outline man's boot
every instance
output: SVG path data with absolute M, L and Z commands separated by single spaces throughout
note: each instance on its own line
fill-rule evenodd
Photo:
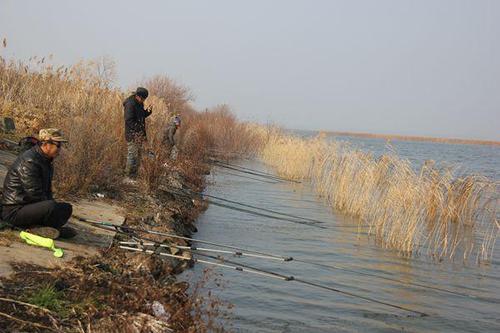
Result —
M 68 226 L 64 226 L 60 228 L 59 229 L 59 238 L 64 239 L 69 239 L 75 237 L 77 234 L 76 230 L 73 228 Z

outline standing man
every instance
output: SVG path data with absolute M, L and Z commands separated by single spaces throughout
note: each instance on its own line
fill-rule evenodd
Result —
M 181 121 L 180 117 L 177 115 L 170 119 L 169 123 L 165 132 L 163 140 L 165 145 L 170 149 L 172 149 L 175 145 L 175 141 L 174 137 L 177 130 L 180 126 L 181 125 Z
M 2 202 L 3 208 L 1 218 L 16 227 L 31 228 L 30 231 L 44 237 L 55 238 L 69 238 L 76 235 L 75 231 L 68 227 L 63 227 L 71 216 L 73 207 L 68 203 L 54 201 L 52 191 L 53 162 L 62 149 L 62 144 L 67 142 L 58 128 L 40 129 L 38 142 L 31 148 L 19 155 L 8 171 L 4 181 Z
M 142 87 L 138 87 L 135 93 L 128 97 L 123 103 L 124 109 L 125 131 L 125 136 L 127 143 L 127 159 L 125 172 L 129 182 L 136 178 L 140 162 L 142 146 L 147 139 L 146 136 L 146 128 L 145 119 L 152 114 L 152 107 L 145 111 L 144 107 L 144 103 L 148 96 L 148 90 Z

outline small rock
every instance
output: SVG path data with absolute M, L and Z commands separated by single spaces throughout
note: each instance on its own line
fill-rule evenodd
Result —
M 168 322 L 170 318 L 170 314 L 166 312 L 164 306 L 159 302 L 158 301 L 154 301 L 152 305 L 152 308 L 154 316 L 164 321 L 164 322 Z

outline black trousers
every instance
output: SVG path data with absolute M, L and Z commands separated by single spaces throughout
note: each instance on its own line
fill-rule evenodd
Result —
M 54 227 L 55 228 L 59 228 L 66 224 L 72 214 L 72 204 L 61 202 L 57 202 L 53 200 L 48 200 L 20 206 L 14 207 L 3 206 L 2 219 L 10 223 L 15 226 L 22 227 L 35 226 L 33 225 Z

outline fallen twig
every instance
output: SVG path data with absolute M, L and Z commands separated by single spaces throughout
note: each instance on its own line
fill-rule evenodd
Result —
M 2 312 L 0 312 L 0 316 L 22 323 L 26 325 L 35 327 L 40 328 L 41 328 L 55 332 L 59 332 L 58 331 L 50 327 L 36 323 L 25 321 L 21 319 L 17 318 Z
M 3 298 L 0 297 L 0 301 L 8 302 L 22 305 L 38 309 L 48 313 L 52 313 L 53 312 L 45 308 L 32 304 L 16 300 L 13 299 Z

